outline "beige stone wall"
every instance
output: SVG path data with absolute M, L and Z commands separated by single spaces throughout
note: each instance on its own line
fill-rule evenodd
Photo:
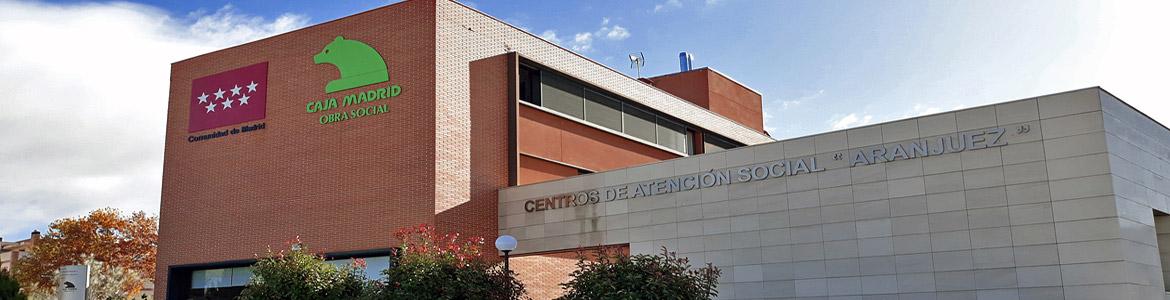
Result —
M 1109 276 L 1126 276 L 1131 279 L 1126 285 L 1113 287 L 1120 293 L 1149 299 L 1162 298 L 1165 294 L 1166 269 L 1162 268 L 1168 260 L 1170 249 L 1160 247 L 1159 242 L 1170 235 L 1170 224 L 1165 223 L 1170 201 L 1170 132 L 1163 125 L 1156 122 L 1102 90 L 1102 110 L 1100 117 L 1105 132 L 1096 133 L 1105 137 L 1111 176 L 1111 191 L 1116 202 L 1113 207 L 1102 209 L 1110 216 L 1116 215 L 1120 228 L 1111 241 L 1117 245 L 1112 247 L 1101 246 L 1092 249 L 1097 255 L 1113 258 L 1111 263 L 1124 266 Z M 1155 218 L 1160 220 L 1155 224 Z
M 1136 111 L 1102 112 L 1103 90 L 1093 88 L 973 108 L 673 160 L 654 164 L 501 190 L 499 232 L 519 238 L 518 253 L 549 251 L 590 245 L 630 243 L 632 253 L 652 253 L 662 245 L 701 262 L 711 262 L 724 270 L 719 294 L 726 299 L 849 297 L 920 299 L 1148 299 L 1161 297 L 1161 275 L 1150 207 L 1166 207 L 1165 187 L 1151 169 L 1139 176 L 1116 174 L 1112 162 L 1134 156 L 1113 154 L 1117 137 L 1108 138 L 1103 121 L 1114 114 L 1136 115 Z M 784 159 L 815 157 L 825 171 L 538 212 L 525 212 L 525 200 Z M 1008 145 L 851 167 L 848 156 L 854 151 L 1001 127 Z M 1146 124 L 1124 137 L 1147 144 L 1170 145 L 1170 131 Z M 1127 188 L 1136 194 L 1116 190 L 1119 178 L 1146 178 L 1145 189 Z M 1166 156 L 1145 155 L 1143 165 L 1160 171 Z M 1128 202 L 1152 203 L 1146 206 L 1127 205 L 1123 198 L 1142 199 Z M 1165 154 L 1167 150 L 1145 150 Z

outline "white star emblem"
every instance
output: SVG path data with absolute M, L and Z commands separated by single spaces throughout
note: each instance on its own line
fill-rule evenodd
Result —
M 248 85 L 246 87 L 248 88 L 248 92 L 255 92 L 258 85 L 258 84 L 253 81 Z
M 209 96 L 205 93 L 203 93 L 198 97 L 197 98 L 199 99 L 199 103 L 203 103 L 207 102 L 207 97 Z
M 233 96 L 238 95 L 239 95 L 241 89 L 242 88 L 237 85 L 235 85 L 231 90 Z
M 232 107 L 231 105 L 233 101 L 229 98 L 228 98 L 223 102 L 221 103 L 224 109 L 230 108 Z
M 224 91 L 221 89 L 217 89 L 217 93 L 216 91 L 214 94 L 216 97 L 216 99 L 222 99 L 225 91 Z
M 241 106 L 248 104 L 248 101 L 250 97 L 246 95 L 244 95 L 237 99 L 240 103 Z
M 213 103 L 211 103 L 206 106 L 205 105 L 206 110 L 205 114 L 206 113 L 214 112 L 215 104 Z

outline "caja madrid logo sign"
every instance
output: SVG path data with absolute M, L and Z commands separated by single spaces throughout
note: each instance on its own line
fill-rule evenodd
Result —
M 310 114 L 321 113 L 316 117 L 318 124 L 329 124 L 369 116 L 383 114 L 389 111 L 388 101 L 382 101 L 399 95 L 403 89 L 397 85 L 376 85 L 389 81 L 389 71 L 384 59 L 373 47 L 360 41 L 337 36 L 312 58 L 315 64 L 326 64 L 335 66 L 341 78 L 327 82 L 324 89 L 326 94 L 340 92 L 366 86 L 373 86 L 364 90 L 341 95 L 340 101 L 334 96 L 325 95 L 326 99 L 306 102 L 305 111 Z

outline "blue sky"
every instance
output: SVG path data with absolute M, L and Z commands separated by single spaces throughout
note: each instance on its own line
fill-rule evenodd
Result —
M 647 61 L 643 76 L 676 72 L 678 51 L 693 52 L 696 65 L 712 67 L 763 93 L 767 130 L 779 140 L 832 130 L 1100 85 L 1163 123 L 1170 122 L 1170 105 L 1165 92 L 1170 64 L 1170 1 L 1027 0 L 949 1 L 828 1 L 700 0 L 600 1 L 476 0 L 465 3 L 632 76 L 626 54 L 644 51 Z M 157 213 L 161 179 L 162 141 L 170 63 L 199 54 L 386 5 L 387 1 L 155 1 L 131 2 L 22 1 L 0 0 L 0 71 L 0 125 L 0 139 L 7 142 L 0 155 L 0 236 L 15 240 L 57 218 L 75 216 L 101 206 Z M 15 99 L 55 99 L 49 103 Z M 73 51 L 77 45 L 86 45 L 88 52 Z M 91 74 L 90 70 L 106 70 L 102 77 Z
M 1140 28 L 1143 24 L 1126 19 L 1141 11 L 1166 11 L 1166 5 L 1083 1 L 797 1 L 686 0 L 604 1 L 464 1 L 469 5 L 536 34 L 554 33 L 559 42 L 617 70 L 632 73 L 625 57 L 630 52 L 645 52 L 648 61 L 643 74 L 654 75 L 677 71 L 677 52 L 690 51 L 696 58 L 696 65 L 713 67 L 763 93 L 770 134 L 781 139 L 924 114 L 1104 84 L 1110 90 L 1100 68 L 1110 62 L 1105 52 L 1112 30 Z M 289 13 L 307 17 L 311 25 L 387 4 L 381 1 L 345 1 L 324 6 L 314 1 L 148 1 L 178 17 L 232 6 L 244 13 L 270 18 Z M 622 39 L 610 39 L 598 34 L 617 25 L 629 33 Z M 582 33 L 592 34 L 586 50 L 575 37 Z M 1142 42 L 1134 42 L 1120 47 L 1145 47 Z

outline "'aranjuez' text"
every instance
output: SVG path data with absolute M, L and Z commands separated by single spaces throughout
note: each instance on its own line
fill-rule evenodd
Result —
M 779 160 L 746 166 L 712 170 L 704 172 L 564 194 L 528 200 L 524 204 L 525 212 L 534 212 L 646 197 L 754 181 L 821 172 L 825 170 L 818 162 L 816 157 L 811 156 L 802 158 Z M 847 157 L 841 153 L 832 156 L 839 160 L 850 157 L 848 167 L 924 157 L 1008 145 L 1003 138 L 1005 132 L 1004 128 L 992 128 L 933 138 L 915 140 L 896 144 L 849 150 Z
M 868 149 L 860 149 L 852 151 L 850 166 L 866 165 L 903 159 L 910 159 L 935 155 L 1002 146 L 1008 144 L 1003 140 L 1004 128 L 994 128 L 990 129 L 960 133 L 955 135 L 945 136 L 929 139 L 925 139 Z

